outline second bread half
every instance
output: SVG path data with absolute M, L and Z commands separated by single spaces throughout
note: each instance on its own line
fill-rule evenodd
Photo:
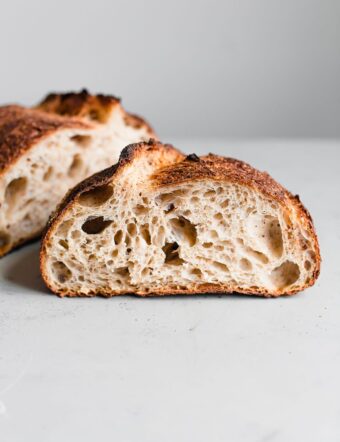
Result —
M 79 93 L 50 94 L 35 108 L 27 108 L 15 105 L 0 106 L 0 257 L 17 246 L 39 235 L 44 227 L 50 215 L 67 191 L 84 178 L 112 164 L 118 159 L 121 149 L 130 143 L 145 140 L 156 136 L 150 126 L 141 118 L 126 112 L 120 104 L 120 100 L 112 96 L 102 95 L 91 95 L 85 90 Z

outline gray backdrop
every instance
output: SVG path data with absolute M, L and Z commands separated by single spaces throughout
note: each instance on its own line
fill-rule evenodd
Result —
M 127 0 L 58 0 L 10 0 L 1 2 L 0 14 L 1 83 L 0 102 L 34 103 L 48 91 L 78 89 L 85 86 L 94 91 L 113 93 L 122 97 L 126 107 L 147 117 L 161 135 L 168 139 L 172 136 L 279 137 L 332 137 L 340 135 L 340 0 L 151 0 L 147 1 Z

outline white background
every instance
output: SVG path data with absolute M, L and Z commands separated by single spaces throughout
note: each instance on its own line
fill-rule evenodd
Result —
M 0 4 L 0 102 L 19 102 L 33 104 L 49 91 L 88 88 L 95 92 L 112 93 L 122 97 L 127 108 L 148 118 L 162 138 L 171 141 L 172 136 L 275 137 L 332 137 L 340 135 L 340 0 L 94 0 L 3 0 Z

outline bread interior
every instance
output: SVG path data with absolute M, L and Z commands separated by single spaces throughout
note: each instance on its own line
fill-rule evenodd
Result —
M 102 293 L 106 295 L 133 292 L 143 294 L 206 290 L 207 283 L 213 288 L 223 287 L 225 291 L 280 293 L 301 287 L 312 278 L 315 260 L 313 249 L 313 240 L 296 220 L 294 211 L 289 212 L 277 202 L 272 200 L 248 187 L 238 184 L 205 180 L 160 188 L 151 182 L 141 180 L 137 173 L 133 174 L 129 171 L 128 183 L 123 179 L 98 187 L 81 195 L 56 228 L 49 241 L 46 265 L 47 278 L 55 289 L 61 292 L 87 295 Z M 141 165 L 139 170 L 144 170 L 148 165 Z

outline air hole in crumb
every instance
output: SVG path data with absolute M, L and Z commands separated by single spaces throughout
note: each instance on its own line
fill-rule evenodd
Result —
M 218 220 L 219 221 L 223 219 L 223 215 L 221 213 L 217 213 L 214 215 L 214 219 Z
M 126 246 L 130 246 L 131 244 L 131 240 L 129 235 L 127 233 L 125 236 L 125 242 Z
M 214 269 L 221 271 L 226 272 L 230 271 L 229 270 L 226 264 L 216 261 L 212 261 L 213 268 L 214 267 L 216 268 Z
M 104 220 L 104 219 L 103 215 L 99 217 L 89 217 L 86 221 L 82 226 L 82 229 L 85 233 L 90 234 L 96 234 L 100 233 L 112 223 L 112 221 L 110 220 Z
M 127 228 L 128 232 L 131 236 L 135 236 L 136 234 L 136 225 L 133 223 L 129 223 L 131 224 L 128 224 Z
M 175 199 L 175 198 L 183 196 L 185 193 L 185 191 L 183 190 L 177 190 L 170 193 L 163 194 L 159 195 L 156 199 L 156 202 L 163 204 L 168 204 L 174 201 Z
M 199 268 L 195 268 L 190 270 L 190 274 L 194 275 L 195 276 L 202 277 L 202 272 Z
M 267 264 L 269 261 L 268 257 L 263 253 L 253 249 L 249 247 L 247 247 L 246 250 L 247 254 L 260 262 L 264 264 Z
M 96 207 L 101 205 L 105 203 L 113 194 L 113 187 L 109 185 L 103 185 L 82 193 L 79 197 L 79 204 L 83 206 L 90 207 Z
M 187 219 L 183 217 L 173 218 L 169 221 L 174 235 L 179 242 L 185 242 L 192 247 L 196 243 L 197 235 L 196 227 Z
M 229 199 L 224 200 L 221 204 L 221 208 L 223 208 L 223 209 L 228 207 L 229 203 Z
M 203 243 L 203 247 L 206 248 L 211 248 L 213 245 L 213 243 L 209 242 L 205 242 L 207 243 Z
M 61 239 L 60 241 L 59 239 L 59 243 L 63 248 L 67 250 L 69 249 L 68 242 L 65 240 Z
M 139 204 L 135 207 L 134 212 L 138 215 L 142 215 L 148 213 L 148 208 L 142 205 Z
M 179 265 L 183 264 L 185 262 L 179 257 L 178 250 L 179 246 L 177 242 L 174 242 L 170 243 L 166 243 L 162 248 L 163 253 L 164 251 L 165 257 L 165 264 L 174 265 L 178 266 Z
M 52 265 L 52 270 L 56 277 L 60 283 L 63 283 L 70 279 L 72 275 L 72 273 L 68 267 L 61 261 L 54 261 Z
M 276 257 L 282 256 L 283 250 L 283 243 L 282 232 L 279 220 L 275 217 L 267 215 L 265 216 L 257 214 L 253 214 L 248 217 L 247 223 L 249 234 L 258 238 L 269 252 Z
M 116 249 L 114 250 L 113 250 L 111 254 L 113 258 L 114 257 L 117 257 L 118 255 L 118 250 Z
M 309 271 L 311 268 L 311 262 L 308 260 L 307 259 L 304 263 L 305 270 Z
M 76 135 L 71 137 L 71 141 L 72 141 L 80 146 L 84 148 L 88 147 L 90 144 L 92 139 L 91 136 L 87 135 Z
M 125 278 L 129 276 L 129 271 L 128 267 L 120 267 L 115 269 L 115 273 L 116 273 L 120 276 Z
M 22 177 L 12 180 L 7 186 L 5 192 L 5 199 L 10 209 L 14 209 L 17 204 L 18 204 L 25 193 L 27 188 L 27 178 L 23 177 Z
M 144 277 L 145 277 L 150 275 L 150 269 L 148 268 L 144 268 L 141 273 L 141 276 Z
M 123 233 L 122 230 L 118 230 L 115 234 L 114 237 L 114 241 L 116 245 L 121 243 L 123 237 Z
M 145 224 L 140 227 L 140 232 L 145 242 L 149 245 L 151 244 L 151 238 L 149 230 L 149 224 Z
M 73 159 L 68 171 L 68 175 L 73 178 L 74 177 L 78 176 L 82 171 L 83 169 L 83 161 L 80 155 L 79 154 L 75 154 L 77 155 L 74 155 Z
M 246 271 L 250 271 L 252 268 L 252 264 L 248 259 L 244 258 L 243 257 L 240 261 L 240 266 L 241 270 Z
M 168 205 L 164 210 L 165 213 L 169 213 L 173 211 L 175 208 L 174 204 L 172 203 Z
M 46 171 L 43 176 L 43 180 L 46 181 L 50 179 L 52 177 L 53 173 L 53 167 L 51 166 L 50 165 Z
M 298 265 L 295 263 L 290 261 L 286 261 L 271 272 L 270 278 L 272 282 L 277 289 L 283 289 L 295 283 L 298 279 L 300 275 L 300 271 Z

